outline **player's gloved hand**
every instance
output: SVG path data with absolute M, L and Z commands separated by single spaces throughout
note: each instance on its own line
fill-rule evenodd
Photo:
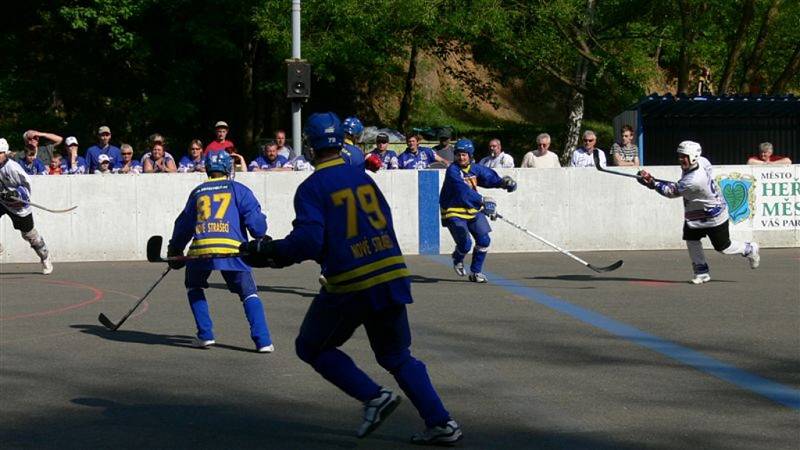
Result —
M 655 181 L 652 175 L 648 172 L 644 170 L 640 170 L 637 174 L 637 181 L 644 186 L 654 190 L 655 186 Z
M 278 261 L 279 257 L 277 253 L 277 249 L 275 243 L 278 241 L 273 241 L 271 237 L 267 236 L 243 243 L 239 247 L 240 252 L 244 254 L 241 258 L 244 262 L 252 267 L 260 268 L 264 267 L 279 268 L 289 264 L 281 265 Z
M 186 262 L 181 260 L 168 260 L 168 266 L 174 270 L 178 270 L 182 268 L 186 265 Z M 174 247 L 168 247 L 167 252 L 168 259 L 170 257 L 183 256 L 183 252 L 181 250 Z
M 496 208 L 496 204 L 495 200 L 489 197 L 483 197 L 483 208 L 484 214 L 488 216 L 492 221 L 496 220 L 497 216 Z
M 517 188 L 517 183 L 509 176 L 505 176 L 502 178 L 502 182 L 501 187 L 505 189 L 508 193 L 514 192 Z
M 375 154 L 369 154 L 365 159 L 365 168 L 373 172 L 377 172 L 382 166 L 382 162 L 379 156 Z
M 29 198 L 28 190 L 22 186 L 17 187 L 19 188 L 6 188 L 0 191 L 0 199 L 5 205 L 7 207 L 11 209 L 19 209 L 24 208 Z

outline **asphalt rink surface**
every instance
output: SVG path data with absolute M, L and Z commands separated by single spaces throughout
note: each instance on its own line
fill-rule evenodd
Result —
M 479 285 L 456 276 L 446 257 L 409 256 L 415 303 L 409 307 L 414 355 L 424 361 L 444 403 L 465 432 L 460 449 L 796 449 L 800 447 L 800 249 L 763 249 L 761 268 L 751 271 L 746 260 L 707 251 L 713 281 L 702 286 L 689 285 L 690 265 L 686 251 L 585 252 L 578 255 L 599 267 L 623 258 L 626 264 L 618 271 L 597 274 L 558 253 L 490 254 L 485 267 L 491 282 Z M 170 273 L 128 321 L 116 332 L 107 331 L 96 319 L 100 312 L 117 322 L 166 269 L 164 265 L 141 262 L 56 263 L 53 275 L 40 276 L 38 264 L 5 264 L 0 267 L 0 448 L 340 449 L 347 448 L 381 449 L 411 447 L 407 439 L 424 425 L 407 399 L 373 435 L 358 440 L 354 433 L 361 420 L 361 405 L 334 388 L 294 355 L 294 338 L 310 301 L 318 290 L 318 267 L 311 262 L 281 270 L 257 269 L 255 274 L 276 348 L 273 354 L 255 353 L 240 301 L 225 289 L 221 276 L 213 274 L 208 295 L 218 345 L 205 351 L 191 347 L 194 325 L 183 286 L 183 271 Z M 362 329 L 342 348 L 379 383 L 400 391 L 394 379 L 376 364 Z

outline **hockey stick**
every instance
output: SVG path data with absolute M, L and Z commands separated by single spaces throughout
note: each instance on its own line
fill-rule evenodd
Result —
M 498 213 L 497 218 L 524 232 L 530 236 L 555 249 L 561 253 L 575 260 L 594 271 L 599 273 L 612 271 L 617 269 L 623 265 L 623 260 L 620 260 L 608 266 L 600 267 L 593 265 L 587 262 L 568 251 L 531 232 L 525 228 L 507 219 Z
M 98 319 L 106 328 L 112 331 L 116 331 L 140 305 L 154 289 L 165 277 L 170 272 L 171 268 L 169 266 L 158 279 L 136 303 L 119 321 L 118 323 L 114 324 L 105 314 L 101 313 L 99 314 Z
M 28 205 L 48 212 L 55 213 L 65 213 L 74 210 L 79 206 L 76 205 L 66 209 L 53 209 L 45 207 L 29 201 L 23 200 L 19 198 L 12 197 L 7 198 L 12 202 L 17 202 L 24 203 Z M 8 206 L 8 202 L 2 202 L 4 206 Z
M 600 163 L 599 156 L 599 152 L 595 150 L 594 155 L 594 160 L 595 166 L 599 171 L 617 175 L 639 179 L 642 177 L 636 174 L 631 174 L 610 169 L 603 167 Z M 665 183 L 669 183 L 669 181 L 656 178 L 653 178 L 654 181 L 659 182 Z
M 208 259 L 215 258 L 231 258 L 243 256 L 247 254 L 240 252 L 234 253 L 194 255 L 188 256 L 184 255 L 167 257 L 165 258 L 161 256 L 161 250 L 163 242 L 163 236 L 154 235 L 149 238 L 147 244 L 147 258 L 148 262 L 155 262 L 160 263 L 172 261 L 187 261 Z

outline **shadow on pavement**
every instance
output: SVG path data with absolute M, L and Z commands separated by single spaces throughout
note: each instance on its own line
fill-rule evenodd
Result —
M 74 324 L 69 327 L 80 330 L 83 333 L 93 335 L 107 340 L 121 342 L 135 343 L 151 345 L 161 345 L 194 348 L 192 344 L 193 340 L 193 336 L 181 335 L 166 335 L 130 330 L 123 330 L 111 331 L 100 325 L 80 324 Z

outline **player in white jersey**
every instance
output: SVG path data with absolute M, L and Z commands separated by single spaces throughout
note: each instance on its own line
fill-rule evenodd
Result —
M 30 201 L 30 178 L 18 163 L 8 157 L 9 146 L 5 138 L 0 138 L 0 217 L 8 213 L 14 228 L 20 231 L 23 237 L 31 246 L 39 257 L 42 263 L 42 273 L 46 275 L 52 273 L 53 267 L 46 244 L 34 226 L 32 211 L 30 205 L 26 202 Z
M 691 283 L 700 284 L 710 281 L 709 269 L 700 240 L 707 235 L 716 251 L 731 255 L 737 254 L 748 258 L 751 268 L 758 268 L 760 260 L 758 243 L 733 241 L 729 237 L 727 205 L 713 179 L 713 167 L 707 159 L 701 156 L 701 145 L 692 141 L 684 141 L 679 144 L 677 151 L 683 177 L 677 182 L 656 182 L 648 172 L 643 170 L 639 172 L 639 182 L 649 188 L 668 198 L 684 197 L 684 221 L 683 235 L 692 263 L 694 275 Z

